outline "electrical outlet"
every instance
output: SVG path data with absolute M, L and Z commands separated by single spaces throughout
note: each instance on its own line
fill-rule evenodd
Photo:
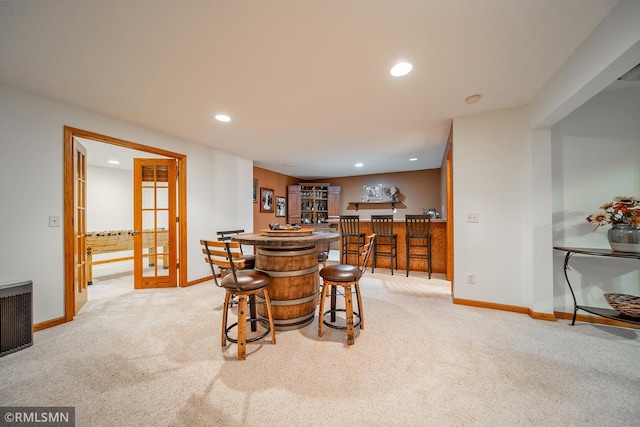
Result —
M 60 217 L 58 216 L 49 215 L 49 227 L 60 227 Z
M 467 213 L 466 216 L 466 222 L 469 223 L 478 223 L 479 221 L 479 214 L 477 213 Z
M 470 284 L 475 284 L 475 274 L 467 274 L 467 283 Z

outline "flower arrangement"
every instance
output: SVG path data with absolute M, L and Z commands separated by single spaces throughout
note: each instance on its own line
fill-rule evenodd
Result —
M 634 197 L 616 196 L 613 201 L 600 206 L 600 209 L 604 211 L 597 214 L 589 215 L 586 220 L 595 225 L 594 232 L 598 227 L 610 224 L 625 224 L 640 228 L 640 199 Z
M 393 186 L 391 187 L 385 187 L 383 190 L 385 195 L 390 198 L 392 199 L 396 199 L 400 193 L 400 191 L 397 187 Z

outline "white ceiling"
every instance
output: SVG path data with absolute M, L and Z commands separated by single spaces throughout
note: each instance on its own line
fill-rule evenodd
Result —
M 55 0 L 0 1 L 0 82 L 125 121 L 254 160 L 256 166 L 304 179 L 324 178 L 434 168 L 439 168 L 453 117 L 525 105 L 611 9 L 617 0 L 253 0 Z M 413 72 L 402 79 L 389 76 L 389 69 L 398 59 L 413 62 Z M 221 111 L 233 117 L 230 123 L 218 123 L 211 117 Z M 473 94 L 482 94 L 481 102 L 469 106 L 464 99 Z M 362 169 L 354 169 L 355 162 L 365 163 Z

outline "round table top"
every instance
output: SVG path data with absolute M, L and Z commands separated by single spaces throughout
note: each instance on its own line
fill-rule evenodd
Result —
M 312 234 L 300 236 L 280 236 L 264 235 L 261 233 L 244 233 L 233 236 L 232 240 L 248 245 L 253 245 L 261 247 L 272 247 L 297 248 L 312 247 L 319 243 L 326 243 L 339 240 L 340 233 L 330 232 L 313 232 Z

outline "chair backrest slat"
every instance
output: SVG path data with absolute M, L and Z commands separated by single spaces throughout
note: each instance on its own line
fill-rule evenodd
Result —
M 389 236 L 393 235 L 393 215 L 372 215 L 371 218 L 372 227 L 372 231 L 378 236 Z
M 360 233 L 359 228 L 359 215 L 341 215 L 340 218 L 340 230 L 343 235 L 357 235 Z
M 430 227 L 431 217 L 428 215 L 406 215 L 406 233 L 407 237 L 428 237 L 430 233 Z
M 218 237 L 218 240 L 225 241 L 229 240 L 234 236 L 238 234 L 244 233 L 246 231 L 243 229 L 238 229 L 236 230 L 231 230 L 219 231 L 216 233 Z
M 217 285 L 217 280 L 214 266 L 216 266 L 222 270 L 231 270 L 235 280 L 235 271 L 243 269 L 245 265 L 245 261 L 242 254 L 239 242 L 214 240 L 201 240 L 200 242 L 203 247 L 202 251 L 206 256 L 204 261 L 211 265 L 212 273 Z

